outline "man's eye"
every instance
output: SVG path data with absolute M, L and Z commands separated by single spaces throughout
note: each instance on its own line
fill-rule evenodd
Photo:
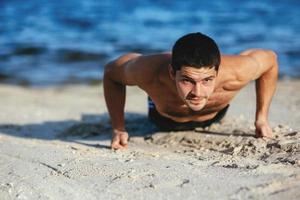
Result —
M 186 79 L 181 80 L 185 83 L 190 83 L 191 81 L 187 79 Z
M 209 82 L 213 80 L 212 78 L 207 78 L 209 79 L 204 79 L 205 82 Z
M 202 83 L 206 84 L 210 84 L 211 83 L 213 79 L 212 78 L 208 78 L 203 80 L 205 81 Z

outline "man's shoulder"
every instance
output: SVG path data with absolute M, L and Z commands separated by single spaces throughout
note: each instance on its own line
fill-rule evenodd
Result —
M 221 75 L 223 82 L 229 85 L 229 89 L 232 88 L 236 89 L 241 88 L 251 81 L 258 79 L 265 71 L 269 69 L 270 65 L 276 60 L 276 55 L 273 51 L 264 49 L 249 49 L 244 51 L 237 55 L 222 55 L 221 59 L 221 63 L 220 70 L 222 75 Z
M 172 59 L 171 58 L 171 53 L 169 52 L 165 52 L 161 53 L 151 54 L 131 53 L 127 53 L 120 56 L 112 61 L 118 64 L 126 64 L 130 62 L 132 63 L 135 62 L 139 62 L 139 64 L 145 65 L 149 65 L 153 63 L 156 63 L 168 60 Z
M 124 71 L 124 79 L 126 80 L 130 80 L 129 82 L 139 86 L 143 87 L 151 83 L 152 83 L 155 78 L 158 78 L 162 68 L 163 68 L 168 65 L 170 61 L 171 55 L 170 53 L 164 53 L 145 55 L 134 53 L 128 53 L 130 54 L 125 54 L 121 56 L 113 61 L 114 64 L 120 66 Z
M 225 90 L 229 90 L 232 91 L 241 89 L 243 87 L 253 79 L 255 71 L 256 65 L 255 61 L 248 56 L 240 55 L 241 54 L 237 55 L 222 55 L 221 58 L 221 62 L 218 73 L 219 81 L 220 86 L 224 88 Z
M 253 74 L 250 73 L 256 72 L 260 70 L 262 70 L 263 67 L 267 65 L 273 64 L 274 61 L 276 61 L 277 57 L 276 53 L 274 51 L 266 49 L 248 49 L 236 55 L 222 55 L 221 61 L 223 61 L 223 65 L 228 66 L 229 66 L 237 72 L 242 72 L 239 74 L 244 75 L 253 75 Z M 256 74 L 254 74 L 254 78 L 254 79 L 257 78 Z M 249 73 L 244 73 L 247 72 Z

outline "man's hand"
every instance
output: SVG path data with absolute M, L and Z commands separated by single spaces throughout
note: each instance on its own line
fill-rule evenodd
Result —
M 256 121 L 255 124 L 256 129 L 255 132 L 257 137 L 273 138 L 273 135 L 272 130 L 268 122 L 266 121 Z
M 116 150 L 119 149 L 124 149 L 128 147 L 128 137 L 129 137 L 127 132 L 125 131 L 113 130 L 113 134 L 111 144 L 111 148 Z

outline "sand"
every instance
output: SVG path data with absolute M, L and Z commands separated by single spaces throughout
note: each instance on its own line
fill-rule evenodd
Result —
M 100 86 L 82 86 L 76 85 L 41 88 L 25 88 L 7 85 L 0 85 L 0 199 L 194 199 L 300 199 L 300 92 L 300 81 L 292 80 L 279 81 L 277 92 L 274 97 L 270 112 L 270 120 L 276 138 L 266 140 L 254 137 L 254 128 L 253 123 L 255 107 L 255 93 L 253 84 L 242 90 L 231 104 L 225 120 L 220 124 L 214 124 L 210 127 L 193 131 L 179 132 L 158 132 L 147 119 L 146 94 L 136 87 L 129 87 L 126 105 L 126 123 L 130 136 L 129 149 L 124 151 L 114 151 L 109 148 L 111 128 L 104 101 L 103 91 Z

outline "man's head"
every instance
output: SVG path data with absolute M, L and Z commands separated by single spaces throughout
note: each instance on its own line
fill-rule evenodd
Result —
M 201 110 L 206 104 L 209 97 L 213 92 L 215 85 L 215 80 L 220 63 L 220 53 L 217 45 L 214 40 L 207 36 L 200 33 L 192 33 L 184 36 L 178 39 L 173 47 L 172 52 L 172 59 L 171 64 L 169 67 L 170 75 L 175 81 L 177 89 L 179 95 L 182 99 L 192 110 L 197 111 Z

